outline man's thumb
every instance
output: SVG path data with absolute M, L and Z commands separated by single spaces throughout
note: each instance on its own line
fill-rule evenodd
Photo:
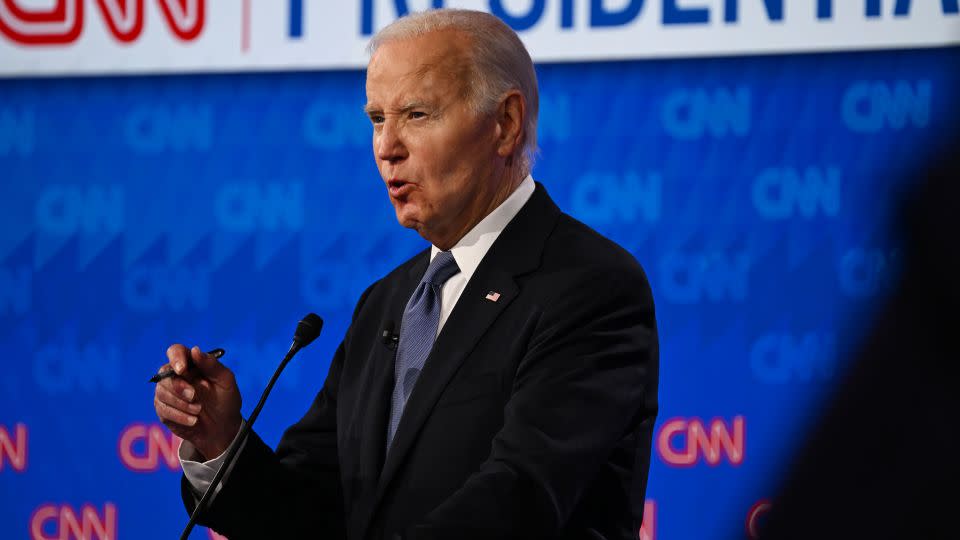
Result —
M 225 373 L 226 369 L 214 356 L 210 355 L 203 351 L 199 347 L 195 346 L 191 350 L 191 356 L 194 364 L 201 374 L 206 378 L 215 380 L 220 377 Z

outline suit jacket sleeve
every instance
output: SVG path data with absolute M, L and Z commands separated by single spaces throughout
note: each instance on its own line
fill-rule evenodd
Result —
M 326 381 L 305 416 L 285 432 L 275 452 L 255 432 L 251 433 L 228 480 L 209 508 L 201 516 L 198 523 L 209 527 L 233 540 L 288 537 L 293 538 L 341 538 L 345 536 L 343 501 L 337 451 L 336 409 L 337 405 L 337 390 L 344 360 L 345 348 L 351 334 L 350 329 L 334 355 Z M 187 479 L 182 476 L 181 485 L 182 498 L 187 510 L 191 514 L 196 505 L 196 499 Z M 373 286 L 361 296 L 354 314 L 354 319 Z
M 401 533 L 405 538 L 550 538 L 559 536 L 586 487 L 619 444 L 628 439 L 639 472 L 622 489 L 641 498 L 630 505 L 641 508 L 649 459 L 650 435 L 656 411 L 657 346 L 653 303 L 646 280 L 638 266 L 636 272 L 620 272 L 620 283 L 611 283 L 609 273 L 572 284 L 545 307 L 524 357 L 519 364 L 512 395 L 506 407 L 504 426 L 494 439 L 489 457 L 455 494 L 432 511 L 423 522 Z

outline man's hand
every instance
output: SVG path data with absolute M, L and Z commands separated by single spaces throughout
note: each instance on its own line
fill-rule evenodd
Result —
M 161 381 L 156 385 L 154 403 L 158 417 L 175 435 L 193 444 L 206 460 L 215 458 L 224 452 L 238 433 L 241 425 L 241 396 L 233 373 L 216 359 L 207 355 L 196 346 L 189 350 L 184 345 L 174 344 L 166 350 L 169 363 L 160 369 L 171 368 L 178 374 Z M 188 359 L 192 359 L 194 368 L 187 370 Z

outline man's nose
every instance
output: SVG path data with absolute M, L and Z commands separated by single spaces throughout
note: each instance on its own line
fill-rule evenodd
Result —
M 376 157 L 381 161 L 396 162 L 403 159 L 407 156 L 407 151 L 403 142 L 402 134 L 396 121 L 389 119 L 382 124 L 380 132 L 376 137 L 375 146 Z

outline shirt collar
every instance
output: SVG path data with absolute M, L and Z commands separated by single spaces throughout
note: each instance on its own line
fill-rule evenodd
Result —
M 516 215 L 529 199 L 535 190 L 535 184 L 532 176 L 528 175 L 508 198 L 476 225 L 461 239 L 450 250 L 464 278 L 468 281 L 492 245 L 507 225 Z M 431 261 L 441 250 L 435 246 L 431 247 Z

